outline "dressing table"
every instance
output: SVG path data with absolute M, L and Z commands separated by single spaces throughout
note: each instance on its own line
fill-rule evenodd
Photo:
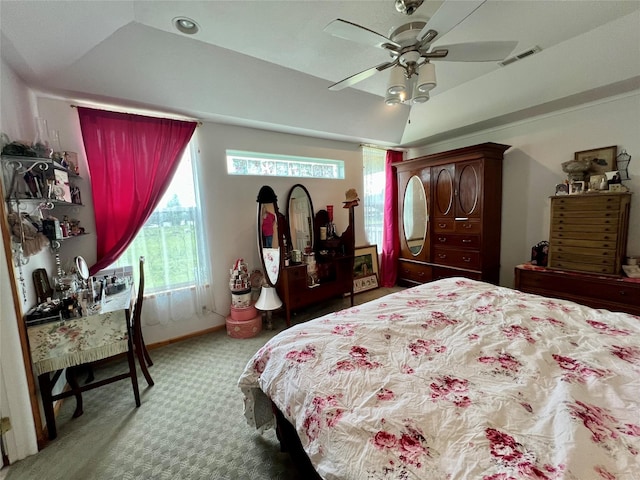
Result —
M 136 407 L 141 406 L 133 351 L 133 337 L 131 329 L 131 316 L 133 312 L 134 286 L 130 281 L 128 287 L 121 292 L 104 297 L 103 301 L 93 309 L 88 308 L 87 315 L 27 327 L 27 331 L 34 373 L 38 378 L 49 439 L 54 439 L 57 435 L 53 402 L 71 396 L 76 396 L 78 403 L 74 417 L 79 416 L 82 412 L 81 393 L 125 378 L 131 378 Z M 126 352 L 129 367 L 127 372 L 81 386 L 68 377 L 72 390 L 53 395 L 53 387 L 64 369 L 109 358 Z

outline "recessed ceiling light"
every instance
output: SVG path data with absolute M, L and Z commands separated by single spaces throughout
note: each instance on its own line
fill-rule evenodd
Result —
M 187 17 L 177 17 L 173 19 L 174 26 L 181 32 L 185 34 L 192 35 L 199 31 L 199 25 L 193 20 Z

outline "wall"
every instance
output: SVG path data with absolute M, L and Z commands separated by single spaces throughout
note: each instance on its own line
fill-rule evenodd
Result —
M 197 129 L 197 136 L 200 147 L 205 212 L 207 220 L 207 231 L 212 259 L 216 310 L 226 316 L 229 312 L 231 296 L 228 288 L 229 270 L 236 258 L 244 258 L 250 268 L 260 268 L 257 244 L 257 193 L 263 185 L 270 185 L 277 195 L 280 212 L 286 215 L 287 196 L 294 184 L 301 183 L 307 188 L 310 194 L 315 212 L 334 204 L 334 221 L 340 233 L 348 226 L 348 210 L 341 208 L 347 188 L 355 188 L 362 195 L 362 157 L 359 145 L 342 142 L 324 140 L 239 127 L 206 123 Z M 345 180 L 247 176 L 228 176 L 226 168 L 226 149 L 345 160 Z M 356 245 L 365 244 L 364 223 L 361 208 L 356 208 Z
M 554 185 L 563 181 L 567 177 L 561 168 L 561 163 L 573 159 L 575 152 L 614 145 L 618 145 L 618 152 L 625 148 L 632 158 L 629 168 L 630 181 L 624 182 L 635 194 L 632 198 L 630 226 L 628 238 L 628 255 L 640 255 L 640 137 L 638 128 L 640 124 L 640 91 L 526 120 L 501 127 L 410 150 L 406 158 L 410 158 L 489 141 L 511 145 L 511 149 L 506 152 L 503 169 L 503 195 L 500 285 L 513 286 L 514 267 L 530 259 L 530 248 L 540 241 L 549 239 L 549 217 L 550 203 L 549 196 L 554 194 Z
M 332 203 L 335 207 L 335 221 L 338 231 L 343 231 L 348 223 L 348 210 L 340 208 L 347 188 L 355 188 L 362 194 L 362 157 L 359 145 L 355 144 L 205 122 L 196 129 L 195 137 L 200 149 L 199 156 L 203 205 L 212 269 L 216 315 L 182 323 L 145 325 L 144 332 L 146 344 L 165 341 L 224 324 L 230 308 L 231 294 L 228 287 L 229 271 L 236 258 L 244 258 L 252 269 L 261 267 L 257 246 L 257 208 L 256 197 L 261 186 L 269 184 L 276 192 L 281 213 L 286 214 L 286 203 L 288 192 L 295 183 L 302 183 L 310 191 L 315 212 Z M 61 257 L 68 260 L 81 253 L 90 265 L 95 262 L 95 225 L 91 215 L 93 202 L 90 193 L 90 183 L 77 113 L 68 101 L 38 96 L 37 105 L 41 115 L 48 120 L 50 127 L 60 130 L 61 143 L 64 149 L 79 152 L 83 182 L 83 202 L 86 206 L 76 212 L 89 233 L 86 237 L 65 241 L 60 251 Z M 334 180 L 247 176 L 228 176 L 226 168 L 226 149 L 345 160 L 345 180 Z M 361 210 L 356 209 L 356 244 L 365 244 L 364 224 Z
M 0 256 L 0 374 L 0 414 L 11 418 L 13 429 L 2 438 L 6 440 L 8 459 L 12 463 L 29 455 L 37 453 L 37 444 L 28 388 L 18 333 L 17 322 L 10 285 L 14 280 L 11 275 L 3 252 Z M 0 131 L 7 133 L 12 140 L 31 138 L 34 132 L 34 113 L 32 97 L 28 89 L 3 60 L 0 60 L 0 100 L 2 107 L 0 117 Z

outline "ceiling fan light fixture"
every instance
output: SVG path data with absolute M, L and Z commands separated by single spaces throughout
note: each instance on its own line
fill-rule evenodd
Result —
M 413 91 L 413 93 L 411 101 L 412 104 L 419 104 L 426 103 L 430 98 L 430 96 L 428 92 L 423 92 L 419 90 L 418 86 L 418 82 L 416 82 Z
M 416 91 L 423 93 L 427 93 L 431 90 L 437 86 L 435 71 L 435 67 L 432 63 L 428 62 L 419 68 L 418 79 L 416 85 Z
M 391 69 L 391 71 L 387 88 L 387 94 L 394 95 L 398 95 L 406 91 L 406 80 L 405 73 L 403 68 L 399 66 L 396 66 Z
M 195 21 L 187 17 L 182 16 L 173 18 L 173 23 L 176 29 L 181 32 L 185 34 L 192 35 L 199 31 L 199 25 Z
M 392 94 L 387 92 L 386 96 L 385 97 L 385 104 L 389 106 L 393 106 L 402 103 L 402 98 L 400 94 Z

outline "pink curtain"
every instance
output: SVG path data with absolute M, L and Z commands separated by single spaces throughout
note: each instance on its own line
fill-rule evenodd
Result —
M 80 123 L 90 173 L 95 214 L 97 242 L 97 262 L 90 269 L 91 275 L 108 266 L 116 260 L 129 245 L 155 208 L 169 185 L 181 157 L 196 127 L 196 123 L 128 114 L 78 107 Z
M 403 160 L 403 152 L 389 150 L 386 152 L 385 169 L 385 190 L 383 244 L 381 259 L 381 287 L 391 287 L 395 285 L 397 276 L 397 263 L 399 255 L 400 245 L 398 229 L 398 210 L 397 187 L 397 174 L 391 163 L 399 162 Z

